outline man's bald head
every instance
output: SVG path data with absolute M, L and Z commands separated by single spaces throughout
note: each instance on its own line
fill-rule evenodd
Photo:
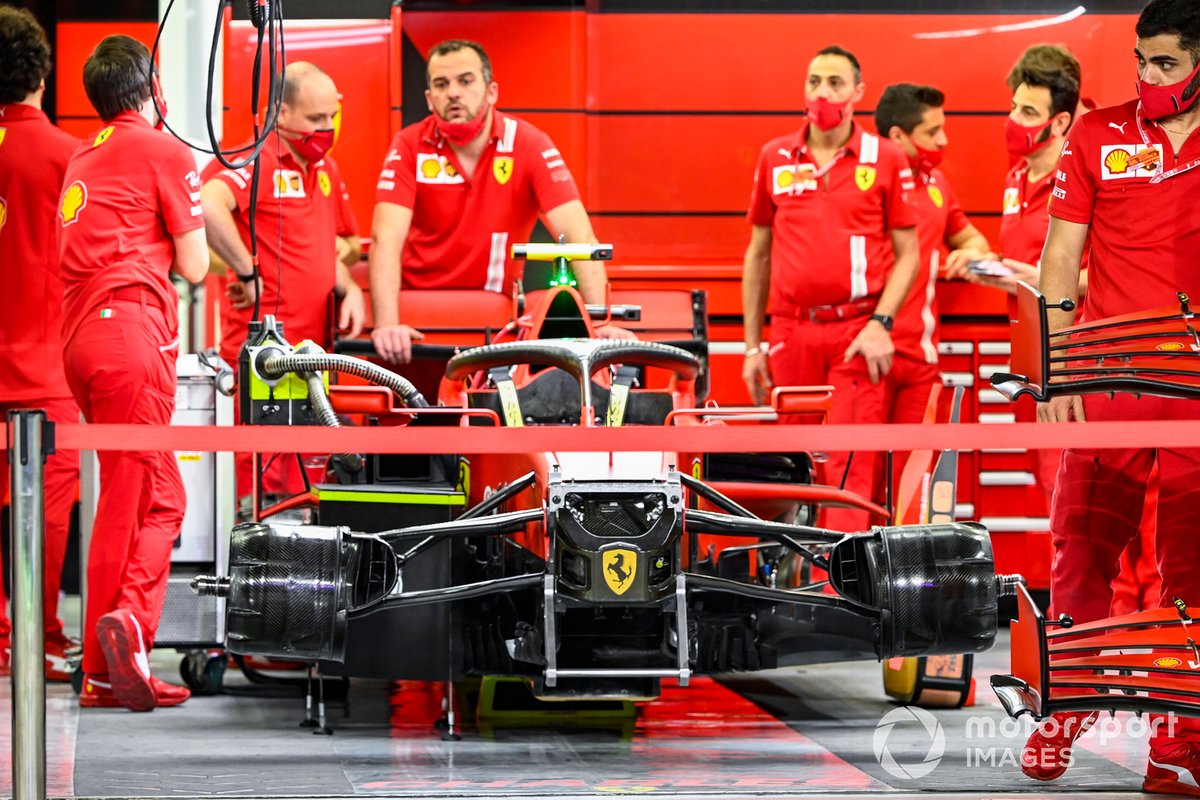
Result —
M 284 77 L 283 103 L 295 106 L 301 93 L 310 82 L 314 83 L 314 88 L 327 89 L 336 94 L 336 86 L 330 77 L 322 70 L 311 62 L 300 61 L 287 64 Z

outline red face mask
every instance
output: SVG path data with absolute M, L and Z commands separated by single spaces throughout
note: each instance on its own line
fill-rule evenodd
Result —
M 436 114 L 434 115 L 437 128 L 443 137 L 452 144 L 461 147 L 466 145 L 475 139 L 483 128 L 487 118 L 489 108 L 486 102 L 472 119 L 465 121 L 452 121 L 446 120 Z
M 824 98 L 816 98 L 807 101 L 806 112 L 808 120 L 820 130 L 825 131 L 834 129 L 845 119 L 850 100 L 839 103 L 834 103 Z
M 1008 152 L 1016 158 L 1026 157 L 1043 148 L 1049 143 L 1051 137 L 1042 138 L 1045 133 L 1050 128 L 1051 122 L 1039 125 L 1029 126 L 1022 125 L 1010 117 L 1006 119 L 1005 133 Z
M 944 154 L 944 149 L 930 150 L 922 147 L 913 142 L 911 142 L 916 153 L 914 157 L 910 157 L 910 163 L 913 168 L 919 172 L 925 174 L 929 174 L 942 162 Z
M 300 157 L 310 164 L 320 161 L 332 147 L 334 143 L 335 133 L 334 129 L 320 129 L 310 132 L 302 132 L 279 126 L 280 132 L 285 134 L 290 145 L 296 153 Z
M 1138 91 L 1143 111 L 1146 117 L 1153 120 L 1160 119 L 1185 112 L 1194 104 L 1200 95 L 1200 90 L 1184 101 L 1182 95 L 1189 84 L 1200 72 L 1200 62 L 1191 73 L 1181 81 L 1168 85 L 1152 85 L 1140 79 L 1138 83 Z

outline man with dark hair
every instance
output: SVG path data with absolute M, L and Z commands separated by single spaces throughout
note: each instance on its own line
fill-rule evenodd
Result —
M 172 271 L 191 282 L 201 281 L 207 270 L 207 249 L 195 162 L 187 146 L 151 127 L 157 116 L 151 96 L 150 58 L 145 45 L 120 34 L 103 39 L 84 65 L 84 86 L 90 101 L 102 113 L 103 127 L 76 149 L 67 167 L 57 213 L 64 296 L 64 363 L 70 389 L 89 423 L 169 424 L 175 408 L 178 295 L 168 277 Z M 173 452 L 108 451 L 100 453 L 101 489 L 88 557 L 81 706 L 91 707 L 123 706 L 137 712 L 182 703 L 190 692 L 153 677 L 148 660 L 165 597 L 171 552 L 184 516 L 185 491 Z
M 42 408 L 52 422 L 75 423 L 80 417 L 63 372 L 61 326 L 62 285 L 54 240 L 54 214 L 67 163 L 78 141 L 50 123 L 40 106 L 51 65 L 51 53 L 45 33 L 29 11 L 0 5 L 0 275 L 5 289 L 0 295 L 0 413 L 17 408 Z M 65 635 L 58 614 L 58 600 L 72 509 L 78 488 L 78 452 L 58 449 L 45 464 L 45 576 L 44 580 L 45 674 L 48 681 L 67 682 L 66 653 L 78 645 Z M 0 583 L 0 674 L 8 674 L 10 658 L 10 625 L 3 588 Z M 10 482 L 6 476 L 0 491 L 0 505 L 7 502 Z
M 1086 114 L 1071 132 L 1060 161 L 1051 200 L 1049 229 L 1041 260 L 1040 290 L 1052 301 L 1076 297 L 1085 243 L 1090 251 L 1088 293 L 1079 319 L 1084 322 L 1178 304 L 1177 292 L 1200 297 L 1200 271 L 1196 267 L 1200 231 L 1193 205 L 1200 192 L 1200 104 L 1196 103 L 1200 81 L 1200 4 L 1190 0 L 1151 0 L 1138 20 L 1136 50 L 1140 99 Z M 1165 608 L 1177 597 L 1194 606 L 1200 590 L 1195 570 L 1200 558 L 1200 540 L 1195 531 L 1200 488 L 1200 450 L 1179 448 L 1097 449 L 1068 448 L 1062 456 L 1050 522 L 1054 554 L 1051 577 L 1052 617 L 1066 613 L 1079 624 L 1108 616 L 1120 552 L 1138 532 L 1145 505 L 1147 476 L 1158 465 L 1157 555 Z M 1144 791 L 1200 796 L 1200 726 L 1195 719 L 1151 720 L 1152 737 Z M 1200 419 L 1200 402 L 1143 395 L 1096 395 L 1059 397 L 1037 407 L 1041 421 Z M 1052 727 L 1033 733 L 1022 756 L 1023 771 L 1045 781 L 1060 776 L 1070 761 L 1071 743 L 1095 721 L 1096 714 L 1058 714 Z M 1050 310 L 1049 328 L 1056 331 L 1075 322 L 1075 311 Z
M 887 379 L 890 397 L 888 422 L 919 423 L 923 420 L 932 388 L 942 382 L 937 365 L 937 327 L 936 286 L 943 248 L 947 249 L 947 269 L 988 252 L 988 241 L 968 219 L 944 174 L 937 168 L 949 143 L 945 130 L 944 95 L 937 87 L 898 84 L 886 87 L 875 109 L 876 131 L 902 148 L 919 183 L 913 201 L 919 212 L 917 227 L 920 249 L 917 277 L 897 316 L 892 336 L 897 352 Z
M 865 91 L 854 56 L 838 48 L 826 48 L 809 62 L 805 90 L 807 118 L 798 132 L 769 141 L 762 149 L 756 167 L 748 217 L 753 229 L 745 257 L 742 289 L 746 356 L 742 375 L 753 402 L 764 403 L 773 385 L 834 385 L 834 404 L 828 420 L 833 423 L 878 423 L 887 419 L 885 378 L 892 368 L 895 348 L 891 335 L 894 321 L 912 285 L 918 266 L 917 210 L 908 199 L 916 187 L 905 154 L 889 140 L 868 133 L 853 121 L 853 110 Z M 877 453 L 856 453 L 845 486 L 865 497 L 875 498 Z M 834 509 L 826 512 L 825 525 L 843 530 L 863 530 L 869 521 L 865 511 Z M 831 454 L 825 465 L 825 481 L 840 484 L 847 462 L 847 454 Z M 763 336 L 768 302 L 771 319 L 769 345 Z
M 1010 317 L 1016 317 L 1015 293 L 1018 280 L 1036 286 L 1039 274 L 1038 268 L 1049 222 L 1048 214 L 1057 166 L 1065 138 L 1076 117 L 1081 91 L 1081 71 L 1077 59 L 1063 46 L 1045 44 L 1028 47 L 1017 60 L 1006 79 L 1013 94 L 1011 111 L 1006 123 L 1006 144 L 1011 157 L 1016 160 L 1005 177 L 1000 234 L 1000 254 L 988 254 L 989 260 L 1002 257 L 1007 274 L 999 275 L 969 272 L 964 261 L 948 268 L 948 276 L 1000 288 L 1009 293 L 1008 308 Z M 1030 469 L 1049 507 L 1058 469 L 1061 451 L 1036 449 L 1029 451 Z M 1035 403 L 1023 397 L 1012 406 L 1017 421 L 1032 422 L 1036 419 Z M 1086 271 L 1081 273 L 1080 296 L 1086 291 Z
M 399 319 L 399 295 L 402 289 L 479 289 L 507 294 L 520 274 L 519 265 L 510 255 L 511 245 L 529 237 L 540 211 L 552 234 L 578 244 L 598 241 L 564 158 L 547 135 L 525 121 L 497 110 L 499 88 L 481 44 L 451 39 L 433 47 L 428 58 L 426 99 L 431 115 L 397 133 L 383 164 L 376 194 L 369 269 L 374 319 L 372 341 L 383 359 L 406 364 L 411 358 L 411 343 L 423 336 Z M 601 262 L 573 262 L 580 293 L 588 304 L 606 303 L 606 275 Z M 629 337 L 629 332 L 609 324 L 596 330 L 603 337 Z
M 246 339 L 256 293 L 261 286 L 261 308 L 270 310 L 284 325 L 284 334 L 293 344 L 308 339 L 329 350 L 332 346 L 331 294 L 341 299 L 337 325 L 353 338 L 361 331 L 365 315 L 364 295 L 336 250 L 340 239 L 357 239 L 356 224 L 339 166 L 328 154 L 334 140 L 334 122 L 339 110 L 338 91 L 331 77 L 309 62 L 292 62 L 286 66 L 283 98 L 278 119 L 279 136 L 269 136 L 262 150 L 256 179 L 253 164 L 233 171 L 214 159 L 203 171 L 202 201 L 209 245 L 227 266 L 227 292 L 222 301 L 221 356 L 233 364 Z M 288 495 L 304 490 L 304 478 L 294 457 L 277 457 L 263 476 L 263 492 L 274 495 Z M 249 221 L 251 187 L 259 180 L 257 229 L 260 266 L 258 283 L 253 282 Z M 239 454 L 237 460 L 239 494 L 250 494 L 252 477 L 250 455 Z M 357 261 L 357 249 L 348 255 Z

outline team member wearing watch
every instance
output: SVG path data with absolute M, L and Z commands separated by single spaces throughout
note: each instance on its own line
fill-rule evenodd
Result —
M 743 298 L 746 353 L 743 376 L 753 402 L 764 403 L 773 385 L 834 385 L 830 423 L 876 423 L 886 421 L 886 376 L 892 367 L 895 349 L 889 328 L 911 287 L 918 265 L 917 211 L 907 197 L 916 187 L 905 155 L 894 143 L 865 131 L 853 121 L 853 106 L 863 98 L 864 86 L 856 57 L 836 45 L 821 50 L 809 64 L 805 93 L 807 117 L 799 131 L 767 142 L 757 163 L 748 219 L 753 228 L 744 263 Z M 845 481 L 846 488 L 876 499 L 878 453 L 857 452 Z M 824 525 L 845 530 L 863 530 L 871 522 L 865 512 L 846 509 L 826 510 Z M 824 481 L 841 484 L 849 454 L 832 453 L 824 466 Z M 764 319 L 770 309 L 769 344 L 764 347 Z
M 260 312 L 273 314 L 284 324 L 284 336 L 293 344 L 309 338 L 328 350 L 332 345 L 331 295 L 340 299 L 336 325 L 352 338 L 361 331 L 365 316 L 365 297 L 338 253 L 341 237 L 356 239 L 356 225 L 339 167 L 327 153 L 333 142 L 335 116 L 339 113 L 337 88 L 331 78 L 311 62 L 288 63 L 278 121 L 278 135 L 267 136 L 256 175 L 252 166 L 230 171 L 214 160 L 204 169 L 201 199 L 211 247 L 231 272 L 222 306 L 221 356 L 233 364 L 246 338 L 256 293 L 260 292 Z M 295 457 L 266 458 L 270 465 L 263 475 L 263 492 L 269 495 L 287 495 L 304 490 L 304 478 Z M 259 180 L 256 227 L 260 267 L 256 282 L 250 252 L 250 199 L 253 180 Z M 239 495 L 249 494 L 252 476 L 250 456 L 241 455 L 236 460 Z
M 936 285 L 942 265 L 958 265 L 989 251 L 988 241 L 966 216 L 949 181 L 938 167 L 949 141 L 946 132 L 945 95 L 935 87 L 904 83 L 887 86 L 875 108 L 875 124 L 879 135 L 887 137 L 904 151 L 916 177 L 917 189 L 912 198 L 919 211 L 918 234 L 920 247 L 919 272 L 898 316 L 892 337 L 897 351 L 889 377 L 888 421 L 895 423 L 922 423 L 934 388 L 942 382 L 938 366 L 938 317 Z M 895 463 L 901 468 L 906 456 L 898 455 Z

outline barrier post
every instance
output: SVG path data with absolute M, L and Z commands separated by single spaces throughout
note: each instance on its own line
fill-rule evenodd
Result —
M 53 451 L 53 423 L 47 423 L 45 411 L 15 410 L 8 413 L 8 452 L 11 480 L 10 516 L 12 539 L 12 752 L 13 800 L 46 800 L 45 710 L 43 597 L 44 487 L 44 463 L 46 454 Z

